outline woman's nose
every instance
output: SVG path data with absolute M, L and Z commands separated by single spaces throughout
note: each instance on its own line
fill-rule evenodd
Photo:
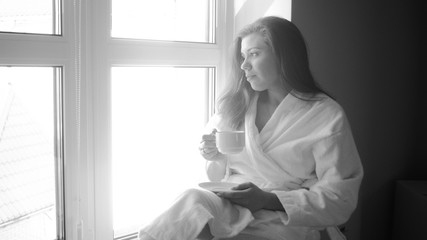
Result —
M 244 70 L 249 70 L 250 69 L 250 65 L 248 61 L 246 60 L 248 59 L 244 59 L 241 65 L 241 69 Z

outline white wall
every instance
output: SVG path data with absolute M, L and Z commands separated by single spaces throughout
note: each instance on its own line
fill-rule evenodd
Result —
M 257 19 L 264 16 L 277 16 L 285 18 L 291 21 L 291 0 L 234 0 L 234 13 L 235 17 L 234 22 L 234 32 L 236 32 L 246 25 L 251 23 Z

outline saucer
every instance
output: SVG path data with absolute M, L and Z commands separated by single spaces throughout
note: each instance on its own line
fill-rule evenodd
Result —
M 225 182 L 202 182 L 204 183 L 199 183 L 199 185 L 200 187 L 213 192 L 221 192 L 234 191 L 232 188 L 239 185 L 240 184 L 235 183 Z

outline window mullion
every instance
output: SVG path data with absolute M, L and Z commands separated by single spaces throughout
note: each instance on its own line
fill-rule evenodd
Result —
M 207 66 L 219 65 L 220 51 L 217 45 L 207 46 L 207 44 L 197 45 L 193 46 L 185 44 L 172 45 L 160 44 L 129 44 L 121 42 L 113 42 L 110 46 L 111 57 L 110 58 L 111 63 L 116 64 L 132 64 L 155 65 L 179 65 L 198 66 L 209 65 Z M 184 56 L 192 56 L 190 57 L 182 57 Z
M 33 36 L 11 35 L 0 36 L 0 64 L 55 64 L 62 63 L 68 58 L 68 45 L 61 37 L 47 36 Z
M 92 204 L 93 208 L 94 230 L 93 234 L 95 240 L 113 240 L 112 198 L 111 179 L 112 174 L 111 163 L 111 103 L 110 94 L 111 90 L 110 63 L 111 48 L 109 42 L 111 27 L 111 0 L 93 0 L 90 5 L 91 9 L 90 19 L 92 28 L 90 41 L 92 50 L 91 53 L 91 82 L 89 92 L 91 98 L 93 109 L 92 113 L 88 119 L 89 124 L 92 128 L 91 136 L 91 161 L 93 165 L 93 169 L 91 179 L 95 191 Z

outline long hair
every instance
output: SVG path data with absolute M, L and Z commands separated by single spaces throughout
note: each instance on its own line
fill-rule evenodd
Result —
M 245 115 L 251 100 L 255 92 L 246 79 L 245 74 L 241 67 L 243 60 L 241 53 L 241 43 L 243 38 L 253 33 L 261 33 L 267 45 L 271 48 L 276 60 L 280 73 L 283 87 L 296 97 L 305 100 L 316 100 L 315 96 L 319 93 L 325 93 L 315 81 L 310 70 L 306 44 L 302 35 L 298 28 L 288 20 L 278 17 L 269 16 L 260 19 L 242 29 L 238 34 L 234 41 L 232 48 L 231 65 L 229 77 L 225 91 L 218 100 L 217 105 L 218 111 L 222 118 L 227 121 L 231 128 L 236 129 L 240 128 L 243 124 Z

